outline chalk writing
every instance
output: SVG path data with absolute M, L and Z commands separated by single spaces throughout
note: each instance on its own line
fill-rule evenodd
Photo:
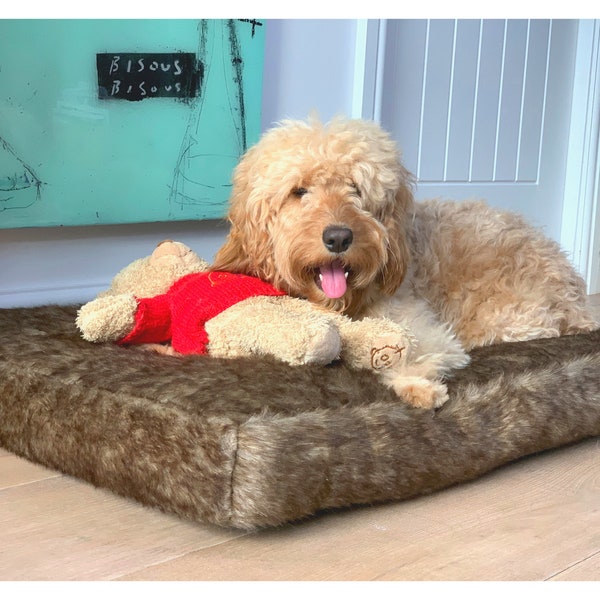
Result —
M 203 65 L 198 62 L 195 53 L 97 53 L 98 95 L 100 99 L 122 99 L 132 101 L 137 101 L 149 98 L 169 97 L 182 99 L 197 97 L 202 77 Z

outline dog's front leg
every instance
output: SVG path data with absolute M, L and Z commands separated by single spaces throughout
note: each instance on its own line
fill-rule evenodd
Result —
M 382 381 L 408 403 L 413 406 L 427 409 L 439 407 L 448 400 L 448 390 L 442 378 L 453 370 L 463 367 L 470 363 L 470 358 L 447 324 L 442 324 L 424 302 L 416 298 L 408 289 L 403 289 L 394 297 L 379 304 L 372 314 L 389 320 L 396 326 L 411 332 L 411 344 L 402 361 L 397 361 L 379 370 Z
M 336 319 L 342 342 L 341 359 L 352 368 L 370 370 L 376 373 L 388 387 L 392 388 L 398 396 L 412 406 L 423 408 L 431 408 L 439 406 L 447 400 L 448 396 L 446 387 L 439 379 L 439 374 L 445 364 L 445 355 L 424 355 L 418 352 L 418 341 L 407 327 L 386 318 L 367 318 L 357 321 L 339 315 Z

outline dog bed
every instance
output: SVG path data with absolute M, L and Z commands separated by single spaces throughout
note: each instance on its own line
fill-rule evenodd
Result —
M 16 454 L 140 502 L 191 519 L 244 529 L 272 526 L 310 516 L 323 509 L 401 500 L 466 481 L 520 457 L 600 434 L 600 331 L 576 336 L 499 345 L 474 350 L 470 367 L 455 373 L 449 383 L 450 399 L 439 411 L 416 410 L 403 404 L 369 372 L 351 371 L 341 363 L 325 367 L 292 367 L 267 359 L 221 360 L 203 356 L 173 357 L 109 345 L 94 345 L 81 339 L 74 325 L 76 308 L 64 305 L 0 310 L 0 444 Z

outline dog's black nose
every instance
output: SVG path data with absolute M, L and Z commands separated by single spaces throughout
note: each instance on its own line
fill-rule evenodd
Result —
M 329 226 L 323 232 L 322 239 L 325 246 L 330 252 L 337 253 L 341 253 L 347 251 L 353 240 L 353 234 L 352 230 L 346 227 L 334 226 Z

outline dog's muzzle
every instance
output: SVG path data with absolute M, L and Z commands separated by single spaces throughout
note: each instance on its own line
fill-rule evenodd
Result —
M 342 261 L 335 258 L 332 262 L 322 265 L 318 269 L 318 278 L 317 283 L 326 296 L 333 299 L 339 298 L 345 294 L 347 289 L 347 280 L 349 272 Z M 353 241 L 353 233 L 351 229 L 341 226 L 330 226 L 323 230 L 322 239 L 323 243 L 329 252 L 336 255 L 340 255 L 346 252 L 350 247 Z

